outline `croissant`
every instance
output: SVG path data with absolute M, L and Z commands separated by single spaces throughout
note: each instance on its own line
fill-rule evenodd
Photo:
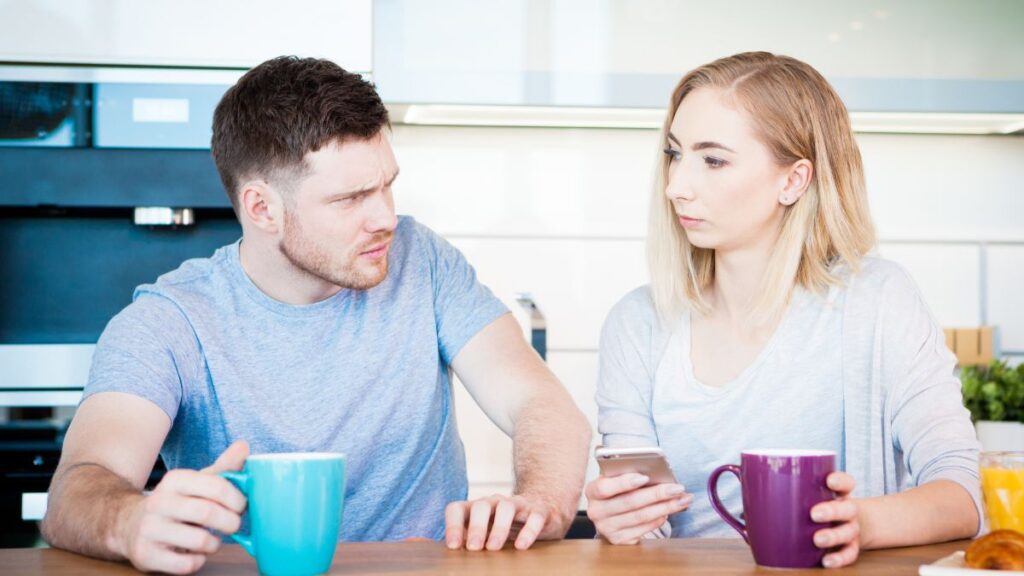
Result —
M 1002 570 L 1024 570 L 1024 535 L 1014 530 L 996 530 L 972 542 L 967 549 L 965 555 L 965 563 L 972 568 Z

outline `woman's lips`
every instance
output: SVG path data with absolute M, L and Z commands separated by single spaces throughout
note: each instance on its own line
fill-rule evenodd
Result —
M 684 216 L 679 216 L 678 220 L 682 226 L 686 229 L 692 229 L 697 228 L 704 224 L 705 220 Z

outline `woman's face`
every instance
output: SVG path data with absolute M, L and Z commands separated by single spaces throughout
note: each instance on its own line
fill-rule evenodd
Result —
M 791 191 L 793 167 L 778 167 L 767 147 L 755 135 L 753 124 L 745 111 L 724 98 L 721 90 L 710 88 L 699 88 L 687 95 L 680 104 L 672 121 L 665 152 L 669 157 L 668 179 L 665 193 L 672 203 L 679 223 L 691 244 L 698 247 L 719 250 L 734 250 L 773 243 L 787 204 L 794 202 L 800 191 Z

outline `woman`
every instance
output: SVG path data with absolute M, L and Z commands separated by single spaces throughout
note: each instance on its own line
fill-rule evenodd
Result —
M 612 543 L 627 544 L 657 534 L 679 537 L 735 535 L 710 507 L 704 487 L 710 472 L 720 464 L 737 461 L 741 450 L 755 448 L 829 449 L 837 452 L 839 469 L 826 482 L 840 497 L 812 508 L 813 519 L 826 524 L 813 537 L 817 546 L 835 550 L 824 557 L 825 567 L 854 563 L 861 549 L 921 544 L 972 536 L 979 530 L 978 448 L 953 370 L 955 361 L 911 278 L 896 264 L 866 255 L 874 244 L 861 160 L 843 103 L 825 79 L 809 65 L 791 58 L 760 52 L 740 54 L 710 63 L 687 74 L 673 92 L 661 139 L 665 147 L 660 180 L 653 195 L 648 244 L 651 284 L 629 293 L 611 312 L 602 333 L 598 392 L 599 428 L 607 447 L 661 445 L 682 485 L 641 486 L 648 480 L 638 474 L 599 478 L 588 484 L 589 514 L 601 535 Z M 722 502 L 733 511 L 742 508 L 738 483 L 721 483 Z

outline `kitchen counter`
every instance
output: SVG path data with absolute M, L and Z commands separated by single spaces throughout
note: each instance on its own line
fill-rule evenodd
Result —
M 738 539 L 675 539 L 646 541 L 636 546 L 614 546 L 595 540 L 572 540 L 540 543 L 529 551 L 519 551 L 509 548 L 499 552 L 448 551 L 442 544 L 433 542 L 371 543 L 343 543 L 338 546 L 331 574 L 446 574 L 450 575 L 491 574 L 497 575 L 550 574 L 644 575 L 653 574 L 783 574 L 787 576 L 803 574 L 830 575 L 915 575 L 919 567 L 966 548 L 966 541 L 918 547 L 865 552 L 854 566 L 826 572 L 820 569 L 778 571 L 755 566 L 748 547 Z M 96 560 L 54 549 L 0 549 L 0 573 L 23 575 L 57 575 L 138 574 L 129 565 Z M 198 574 L 205 575 L 252 575 L 257 573 L 255 561 L 237 545 L 226 545 L 211 558 Z

